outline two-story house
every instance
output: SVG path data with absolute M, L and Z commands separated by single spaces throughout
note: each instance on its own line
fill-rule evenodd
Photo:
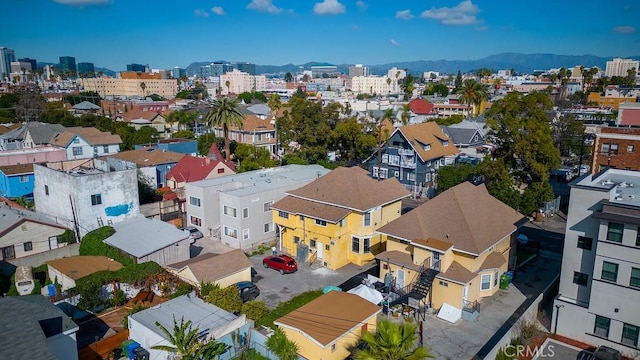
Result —
M 410 101 L 408 105 L 410 113 L 409 114 L 409 124 L 416 124 L 424 122 L 429 120 L 434 119 L 439 117 L 438 111 L 435 106 L 435 105 L 421 98 L 417 98 Z
M 51 139 L 51 145 L 57 146 L 66 149 L 68 160 L 84 159 L 101 156 L 114 154 L 119 152 L 122 141 L 119 135 L 114 135 L 108 132 L 103 132 L 93 127 L 82 128 L 80 127 L 69 128 L 58 134 Z
M 242 127 L 231 126 L 229 129 L 229 136 L 230 140 L 234 140 L 239 143 L 255 146 L 259 148 L 266 148 L 274 157 L 276 153 L 276 140 L 275 117 L 271 115 L 267 116 L 250 114 L 245 114 L 242 121 Z M 224 137 L 224 132 L 222 127 L 212 127 L 216 137 Z
M 519 226 L 527 220 L 523 215 L 489 194 L 484 184 L 476 186 L 466 181 L 446 191 L 379 229 L 379 233 L 386 239 L 386 251 L 377 255 L 376 259 L 380 262 L 380 278 L 391 277 L 397 290 L 402 293 L 417 292 L 420 300 L 426 299 L 432 308 L 438 309 L 447 304 L 458 309 L 463 309 L 485 297 L 491 296 L 499 290 L 499 277 L 507 271 L 513 261 L 514 247 Z
M 381 150 L 379 162 L 377 151 L 364 161 L 364 164 L 369 171 L 372 177 L 382 179 L 396 177 L 406 188 L 411 190 L 416 196 L 435 194 L 436 182 L 436 172 L 441 166 L 453 164 L 460 151 L 436 122 L 425 122 L 417 124 L 398 127 L 392 132 L 388 140 Z
M 33 164 L 31 163 L 25 164 L 0 166 L 0 196 L 13 199 L 23 197 L 23 196 L 29 198 L 33 197 L 34 178 L 33 169 Z
M 56 135 L 65 130 L 65 127 L 59 124 L 52 124 L 37 122 L 27 122 L 26 124 L 0 135 L 0 150 L 4 151 L 9 150 L 13 150 L 27 148 L 35 148 L 49 144 L 51 139 Z
M 346 168 L 340 167 L 297 190 L 287 192 L 287 196 L 273 205 L 273 222 L 279 226 L 281 247 L 298 258 L 298 261 L 319 261 L 330 269 L 337 269 L 350 263 L 361 265 L 373 260 L 375 255 L 384 250 L 384 238 L 376 231 L 382 226 L 400 217 L 402 200 L 411 194 L 394 178 L 378 181 L 368 176 L 366 170 L 356 167 Z
M 608 169 L 596 174 L 588 174 L 572 182 L 567 217 L 559 290 L 553 309 L 552 332 L 581 342 L 598 346 L 603 345 L 614 348 L 630 358 L 636 358 L 640 350 L 640 173 L 635 171 Z

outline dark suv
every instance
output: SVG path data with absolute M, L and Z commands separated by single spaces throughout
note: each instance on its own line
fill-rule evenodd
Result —
M 243 281 L 236 284 L 239 290 L 241 298 L 243 302 L 254 300 L 260 295 L 260 291 L 257 285 L 252 282 L 248 281 Z
M 292 257 L 285 255 L 276 255 L 274 256 L 268 256 L 263 259 L 263 266 L 266 268 L 270 268 L 278 271 L 282 274 L 296 272 L 298 268 L 297 263 Z

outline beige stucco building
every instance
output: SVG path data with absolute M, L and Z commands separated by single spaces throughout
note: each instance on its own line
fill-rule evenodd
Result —
M 129 79 L 105 77 L 98 77 L 96 78 L 83 78 L 79 79 L 85 91 L 96 91 L 101 97 L 110 96 L 135 96 L 146 97 L 147 95 L 156 94 L 162 97 L 171 99 L 175 97 L 178 91 L 178 86 L 177 79 L 146 79 L 141 78 Z M 140 86 L 144 82 L 144 89 Z

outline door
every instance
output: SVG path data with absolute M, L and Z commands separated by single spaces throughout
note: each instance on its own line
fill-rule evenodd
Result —
M 396 288 L 401 289 L 403 289 L 405 285 L 405 274 L 404 270 L 398 269 L 396 272 Z
M 58 246 L 57 237 L 55 236 L 51 236 L 53 237 L 49 237 L 49 246 L 50 250 L 52 249 L 56 249 Z
M 468 293 L 469 285 L 465 285 L 463 289 L 462 302 L 462 307 L 463 309 L 466 305 L 468 300 Z
M 316 242 L 317 259 L 322 259 L 323 257 L 323 244 L 320 242 Z
M 440 271 L 440 253 L 438 252 L 433 252 L 433 260 L 432 269 L 435 270 Z

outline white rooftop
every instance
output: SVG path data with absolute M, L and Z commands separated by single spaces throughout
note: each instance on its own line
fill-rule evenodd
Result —
M 617 203 L 640 207 L 640 172 L 617 169 L 609 169 L 596 175 L 588 175 L 578 180 L 574 185 L 596 189 L 603 191 L 609 192 L 609 202 Z
M 171 224 L 158 220 L 146 218 L 140 214 L 138 217 L 125 220 L 112 225 L 116 233 L 104 240 L 104 242 L 138 258 L 140 258 L 177 243 L 187 238 L 188 234 Z

